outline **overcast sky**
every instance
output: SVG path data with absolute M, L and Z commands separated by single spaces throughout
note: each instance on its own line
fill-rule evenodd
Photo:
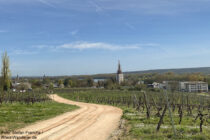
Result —
M 0 53 L 7 51 L 10 57 L 12 76 L 17 74 L 27 76 L 56 75 L 93 74 L 98 73 L 111 73 L 116 72 L 118 60 L 121 61 L 123 71 L 132 71 L 152 69 L 195 67 L 203 67 L 210 66 L 210 0 L 0 0 Z

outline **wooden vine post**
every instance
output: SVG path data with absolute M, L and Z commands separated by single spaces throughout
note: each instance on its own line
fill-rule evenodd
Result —
M 169 114 L 171 122 L 172 127 L 174 134 L 175 137 L 176 135 L 176 130 L 174 124 L 173 118 L 170 106 L 168 98 L 167 90 L 165 89 L 164 91 L 167 105 L 169 112 Z

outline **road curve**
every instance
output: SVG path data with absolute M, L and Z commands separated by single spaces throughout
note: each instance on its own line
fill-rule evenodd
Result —
M 110 106 L 93 104 L 78 102 L 68 100 L 61 97 L 55 94 L 54 95 L 50 95 L 50 98 L 57 102 L 62 103 L 68 104 L 75 105 L 79 106 L 81 108 L 71 112 L 69 112 L 48 120 L 42 121 L 39 122 L 24 128 L 19 131 L 24 132 L 31 132 L 34 134 L 29 134 L 27 133 L 26 137 L 33 137 L 37 139 L 46 140 L 106 140 L 115 129 L 117 129 L 122 114 L 122 110 L 118 108 Z M 33 133 L 37 131 L 37 132 L 41 132 L 41 134 Z

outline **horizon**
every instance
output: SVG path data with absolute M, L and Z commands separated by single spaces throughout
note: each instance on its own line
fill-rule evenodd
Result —
M 176 0 L 172 1 L 164 0 L 103 0 L 79 0 L 75 1 L 57 0 L 0 0 L 0 53 L 7 51 L 10 58 L 12 76 L 20 75 L 21 76 L 36 76 L 51 75 L 58 76 L 91 75 L 109 73 L 116 73 L 118 61 L 120 59 L 123 72 L 168 69 L 175 69 L 209 67 L 208 62 L 210 58 L 210 39 L 209 41 L 210 28 L 209 24 L 210 20 L 210 0 Z
M 49 77 L 72 77 L 76 76 L 74 77 L 81 76 L 89 76 L 100 75 L 115 74 L 118 72 L 111 72 L 109 73 L 100 73 L 86 74 L 87 75 L 83 74 L 67 75 L 44 75 L 46 74 L 42 75 L 21 75 L 17 74 L 17 75 L 12 75 L 12 78 L 16 78 L 17 76 L 18 75 L 20 77 L 40 77 L 40 78 L 44 76 Z M 174 68 L 158 69 L 151 69 L 141 70 L 125 71 L 122 70 L 122 71 L 125 75 L 127 73 L 144 72 L 150 71 L 167 70 L 165 71 L 170 70 L 178 70 L 191 69 L 195 69 L 206 68 L 210 68 L 210 67 L 188 67 L 188 68 L 186 67 L 184 68 Z M 188 72 L 184 73 L 180 73 L 182 74 L 184 74 L 188 73 Z M 192 73 L 190 72 L 189 72 L 190 75 Z M 167 71 L 170 72 L 172 71 Z M 155 71 L 154 73 L 156 73 Z M 143 74 L 145 73 L 141 73 Z

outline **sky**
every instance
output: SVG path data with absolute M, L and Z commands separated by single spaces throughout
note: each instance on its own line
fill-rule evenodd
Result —
M 109 73 L 113 73 L 117 71 L 118 60 L 120 60 L 123 71 L 133 71 L 154 69 L 177 68 L 202 67 L 206 67 L 210 66 L 210 39 L 210 0 L 0 0 L 0 53 L 7 51 L 10 58 L 10 68 L 13 76 L 18 74 L 21 76 L 40 76 L 45 75 L 49 76 L 72 75 L 88 74 Z

